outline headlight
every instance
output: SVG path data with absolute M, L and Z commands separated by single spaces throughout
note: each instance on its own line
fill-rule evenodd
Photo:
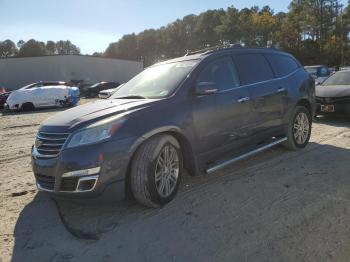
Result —
M 88 144 L 96 143 L 100 141 L 105 140 L 109 138 L 118 131 L 120 127 L 121 127 L 125 120 L 126 119 L 119 119 L 119 120 L 108 123 L 104 123 L 104 122 L 93 124 L 74 134 L 73 135 L 69 142 L 66 148 L 70 148 Z

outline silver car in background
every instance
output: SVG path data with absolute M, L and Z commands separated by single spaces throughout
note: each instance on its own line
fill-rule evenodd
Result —
M 100 97 L 98 98 L 105 99 L 106 99 L 113 95 L 122 85 L 125 85 L 123 84 L 119 85 L 118 87 L 110 89 L 100 91 L 98 96 Z

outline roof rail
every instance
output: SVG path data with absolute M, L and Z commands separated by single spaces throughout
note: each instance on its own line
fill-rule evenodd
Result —
M 229 44 L 231 45 L 226 45 L 216 46 L 205 48 L 200 50 L 192 51 L 188 50 L 188 51 L 185 55 L 185 56 L 197 54 L 206 54 L 211 53 L 217 51 L 229 49 L 242 48 L 244 47 L 240 44 Z

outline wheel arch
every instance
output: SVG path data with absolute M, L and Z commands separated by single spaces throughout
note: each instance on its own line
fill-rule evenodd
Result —
M 25 102 L 21 102 L 23 103 L 19 104 L 18 108 L 22 109 L 23 110 L 24 110 L 24 106 L 26 106 L 26 105 L 30 107 L 30 109 L 34 109 L 35 108 L 35 104 L 31 101 L 27 101 Z
M 312 115 L 312 108 L 311 104 L 307 99 L 303 98 L 304 99 L 300 99 L 296 104 L 296 106 L 303 106 L 307 108 Z
M 165 134 L 170 135 L 176 139 L 180 145 L 183 156 L 184 169 L 186 169 L 190 175 L 194 175 L 198 173 L 198 166 L 196 158 L 194 153 L 193 148 L 188 138 L 182 133 L 181 129 L 175 126 L 169 126 L 165 127 L 162 127 L 151 131 L 143 135 L 134 143 L 129 153 L 131 156 L 127 167 L 126 178 L 126 190 L 125 190 L 127 198 L 132 198 L 132 194 L 130 186 L 130 171 L 133 160 L 136 152 L 140 147 L 140 146 L 151 138 L 158 135 Z

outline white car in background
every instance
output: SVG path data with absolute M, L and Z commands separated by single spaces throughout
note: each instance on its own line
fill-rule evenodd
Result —
M 78 87 L 72 87 L 63 82 L 43 82 L 38 82 L 21 88 L 18 90 L 12 92 L 7 99 L 6 102 L 5 108 L 11 110 L 20 110 L 27 111 L 32 110 L 36 108 L 51 107 L 55 107 L 74 106 L 78 103 L 80 94 Z
M 100 96 L 98 97 L 102 99 L 106 99 L 108 98 L 116 92 L 120 87 L 124 85 L 125 84 L 122 84 L 118 86 L 118 87 L 110 89 L 100 91 L 98 96 Z

